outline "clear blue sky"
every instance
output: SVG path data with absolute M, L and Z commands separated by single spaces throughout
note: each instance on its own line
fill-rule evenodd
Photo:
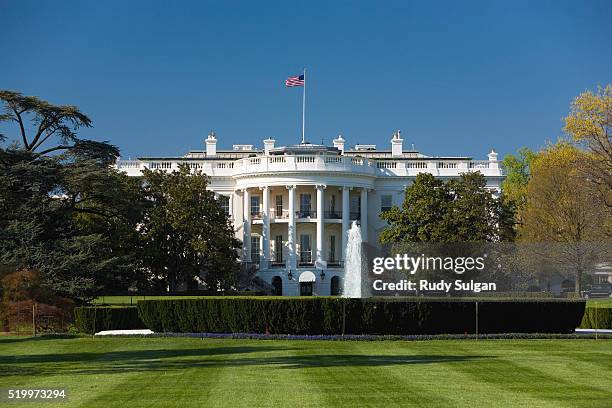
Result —
M 375 143 L 387 149 L 393 129 L 401 129 L 406 144 L 414 143 L 423 153 L 434 155 L 468 155 L 482 159 L 492 146 L 505 155 L 523 146 L 537 147 L 561 135 L 562 117 L 566 115 L 572 98 L 583 91 L 612 81 L 612 1 L 442 2 L 282 2 L 261 4 L 257 2 L 52 1 L 0 0 L 1 51 L 0 88 L 17 90 L 56 103 L 77 105 L 94 120 L 94 128 L 80 133 L 84 137 L 110 141 L 120 147 L 123 157 L 143 155 L 175 155 L 203 147 L 203 140 L 210 130 L 216 130 L 221 148 L 228 148 L 234 143 L 260 144 L 265 137 L 275 137 L 277 144 L 298 143 L 301 130 L 301 88 L 284 88 L 284 79 L 308 67 L 307 139 L 319 143 L 322 137 L 327 144 L 340 132 L 351 143 Z

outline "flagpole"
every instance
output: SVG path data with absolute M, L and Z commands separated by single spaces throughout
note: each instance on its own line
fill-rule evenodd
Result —
M 303 94 L 303 102 L 302 123 L 302 144 L 306 143 L 305 142 L 305 105 L 306 85 L 306 70 L 304 67 L 303 74 L 304 79 Z

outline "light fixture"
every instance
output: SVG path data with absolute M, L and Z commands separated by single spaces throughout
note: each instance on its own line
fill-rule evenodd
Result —
M 292 280 L 293 278 L 292 272 L 289 268 L 288 274 L 287 276 L 289 280 Z
M 322 280 L 326 279 L 325 278 L 325 273 L 323 269 L 322 268 L 320 275 Z

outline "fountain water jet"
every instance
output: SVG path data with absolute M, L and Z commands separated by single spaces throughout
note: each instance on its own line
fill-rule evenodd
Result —
M 345 272 L 342 296 L 346 298 L 359 298 L 364 297 L 364 293 L 362 283 L 363 257 L 361 230 L 356 221 L 353 221 L 348 233 L 347 245 L 345 255 Z

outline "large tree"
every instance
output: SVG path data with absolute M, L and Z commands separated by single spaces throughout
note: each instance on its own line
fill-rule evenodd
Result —
M 603 198 L 594 187 L 584 172 L 586 154 L 571 144 L 561 141 L 554 145 L 550 145 L 533 160 L 531 167 L 531 178 L 527 187 L 527 202 L 522 212 L 523 222 L 519 229 L 519 240 L 525 244 L 535 262 L 539 259 L 555 267 L 560 272 L 569 271 L 575 278 L 575 291 L 580 294 L 583 273 L 608 256 L 611 247 L 612 215 L 610 208 L 605 206 Z
M 581 94 L 572 102 L 570 114 L 565 119 L 565 131 L 572 137 L 574 141 L 585 145 L 589 154 L 582 157 L 584 163 L 581 167 L 588 175 L 588 181 L 594 183 L 598 188 L 603 198 L 605 205 L 612 207 L 612 83 L 603 88 L 599 88 L 596 93 L 588 91 Z
M 16 134 L 7 136 L 20 142 L 0 147 L 0 262 L 14 269 L 32 269 L 40 272 L 46 284 L 58 294 L 78 300 L 87 300 L 112 281 L 126 281 L 125 276 L 133 273 L 134 251 L 126 246 L 134 242 L 135 228 L 138 220 L 139 186 L 109 166 L 118 154 L 117 149 L 108 143 L 83 140 L 77 137 L 76 130 L 82 126 L 91 126 L 91 120 L 74 106 L 56 106 L 35 97 L 28 97 L 12 91 L 0 91 L 0 99 L 3 103 L 4 112 L 0 119 L 14 122 Z
M 78 107 L 70 105 L 55 105 L 34 96 L 25 96 L 18 92 L 6 90 L 0 90 L 0 100 L 5 108 L 0 116 L 0 122 L 13 122 L 17 126 L 18 134 L 15 138 L 22 150 L 40 155 L 44 155 L 54 152 L 71 152 L 75 155 L 108 160 L 119 155 L 117 148 L 104 142 L 82 139 L 78 137 L 77 130 L 82 127 L 92 127 L 92 122 L 90 118 L 80 111 Z
M 192 173 L 187 165 L 181 165 L 178 171 L 168 172 L 144 170 L 142 179 L 144 187 L 145 199 L 149 204 L 143 222 L 139 227 L 144 243 L 145 264 L 154 276 L 161 280 L 171 291 L 199 282 L 204 283 L 209 290 L 229 290 L 234 288 L 236 281 L 238 250 L 240 243 L 235 237 L 231 222 L 213 193 L 207 189 L 209 181 L 207 176 L 198 171 Z
M 402 208 L 395 207 L 381 214 L 381 218 L 390 224 L 381 233 L 379 239 L 382 244 L 389 244 L 403 242 L 492 242 L 509 236 L 503 229 L 512 224 L 512 215 L 499 199 L 494 197 L 490 190 L 486 188 L 486 180 L 480 172 L 463 173 L 459 179 L 445 182 L 427 173 L 421 173 L 406 190 Z
M 521 214 L 527 202 L 527 186 L 531 175 L 530 167 L 532 162 L 537 155 L 537 153 L 526 147 L 522 147 L 516 155 L 510 154 L 504 157 L 503 166 L 505 174 L 505 178 L 502 183 L 502 199 L 505 205 L 515 210 L 516 218 L 516 226 L 522 224 Z

